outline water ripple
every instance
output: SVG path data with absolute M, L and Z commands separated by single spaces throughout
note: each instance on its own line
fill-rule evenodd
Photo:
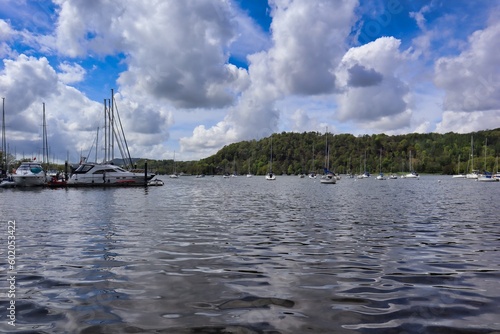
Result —
M 183 178 L 167 181 L 165 187 L 113 189 L 24 190 L 4 189 L 0 207 L 3 218 L 16 220 L 17 262 L 16 300 L 18 325 L 8 332 L 31 333 L 283 333 L 491 333 L 499 330 L 500 234 L 497 211 L 489 202 L 500 195 L 500 187 L 483 187 L 477 182 L 437 181 L 437 177 L 423 176 L 419 181 L 395 180 L 386 182 L 342 180 L 330 188 L 312 180 L 282 176 L 273 183 L 260 178 Z M 30 207 L 15 206 L 29 195 Z M 1 258 L 0 267 L 7 268 L 6 258 Z M 5 309 L 9 303 L 2 299 L 0 308 Z

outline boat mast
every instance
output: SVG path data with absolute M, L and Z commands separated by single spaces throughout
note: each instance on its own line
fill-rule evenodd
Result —
M 107 101 L 108 100 L 104 99 L 104 158 L 103 163 L 106 163 L 107 159 L 107 141 L 108 137 L 107 132 Z
M 474 158 L 473 145 L 473 136 L 471 136 L 471 173 L 473 173 L 474 169 L 474 161 L 473 156 Z
M 113 128 L 113 135 L 116 136 L 117 143 L 122 157 L 122 160 L 125 162 L 127 158 L 129 162 L 125 164 L 131 163 L 130 164 L 130 168 L 133 168 L 133 163 L 128 146 L 123 127 L 119 113 L 118 108 L 113 108 L 116 109 L 117 123 L 120 127 L 120 131 L 115 132 L 114 127 Z M 113 94 L 112 98 L 114 102 L 113 105 L 117 105 L 116 104 L 114 100 L 114 96 Z M 113 118 L 114 120 L 114 115 Z
M 110 127 L 111 133 L 111 160 L 115 159 L 114 158 L 114 89 L 111 89 L 111 106 L 110 123 L 111 129 Z
M 325 136 L 325 168 L 328 169 L 329 169 L 329 156 L 328 139 L 328 127 L 326 127 Z
M 487 145 L 487 139 L 486 137 L 485 144 L 484 159 L 484 170 L 486 173 L 487 167 L 486 161 Z
M 381 162 L 382 148 L 380 148 L 379 161 L 379 173 L 382 174 L 381 169 Z
M 4 165 L 2 169 L 4 174 L 7 174 L 7 167 L 8 169 L 7 162 L 7 151 L 6 147 L 5 120 L 5 97 L 2 97 L 2 146 L 2 151 L 3 157 L 2 162 Z
M 313 138 L 313 143 L 312 147 L 313 145 L 312 160 L 312 164 L 311 168 L 312 170 L 311 172 L 315 174 L 315 167 L 314 169 L 315 163 L 315 145 L 314 140 Z
M 48 143 L 46 125 L 46 124 L 45 103 L 42 103 L 43 107 L 43 113 L 42 134 L 42 163 L 45 163 L 48 171 L 49 167 L 49 160 Z
M 272 134 L 271 136 L 271 148 L 270 163 L 270 172 L 272 172 L 272 168 L 273 156 L 273 151 L 272 138 Z
M 98 147 L 99 133 L 99 126 L 97 127 L 96 142 L 96 146 L 95 159 L 95 163 L 97 163 L 98 155 L 98 149 L 99 145 Z
M 107 151 L 107 160 L 105 161 L 109 162 L 111 159 L 111 139 L 113 135 L 112 131 L 111 133 L 112 128 L 111 123 L 111 99 L 108 99 L 108 107 L 107 111 L 108 123 L 108 132 Z
M 410 149 L 409 158 L 409 165 L 410 173 L 413 172 L 412 159 L 412 152 Z

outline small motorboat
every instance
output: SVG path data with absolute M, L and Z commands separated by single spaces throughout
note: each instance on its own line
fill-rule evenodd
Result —
M 153 179 L 149 181 L 148 181 L 147 185 L 150 186 L 163 186 L 164 184 L 164 182 L 162 180 L 158 179 Z
M 57 174 L 53 176 L 52 177 L 47 183 L 47 186 L 51 188 L 55 188 L 66 187 L 67 185 L 67 183 L 65 179 L 59 176 L 59 174 Z
M 16 184 L 11 176 L 9 176 L 0 181 L 0 188 L 12 188 L 16 186 Z

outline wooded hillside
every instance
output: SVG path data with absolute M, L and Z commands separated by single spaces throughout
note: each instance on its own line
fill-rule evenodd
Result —
M 473 157 L 474 169 L 493 171 L 497 172 L 497 164 L 500 153 L 500 128 L 465 134 L 450 133 L 442 134 L 433 133 L 423 134 L 410 134 L 390 136 L 383 134 L 356 136 L 349 134 L 336 134 L 328 133 L 328 138 L 330 169 L 340 174 L 349 173 L 359 174 L 365 170 L 365 156 L 366 158 L 366 170 L 371 173 L 378 173 L 381 153 L 381 166 L 384 173 L 409 172 L 409 156 L 411 150 L 413 169 L 419 173 L 457 174 L 457 166 L 460 158 L 460 172 L 471 170 L 471 137 L 474 142 Z M 249 172 L 262 175 L 268 171 L 271 151 L 271 136 L 259 140 L 243 141 L 225 146 L 214 155 L 198 161 L 176 162 L 176 171 L 189 174 L 217 174 L 232 173 L 245 174 Z M 295 133 L 291 131 L 272 135 L 273 151 L 273 171 L 277 173 L 293 174 L 314 172 L 321 173 L 325 164 L 326 148 L 326 133 L 313 132 Z M 169 174 L 173 172 L 173 160 L 154 161 L 148 160 L 148 167 L 159 173 Z M 142 166 L 143 162 L 139 161 L 137 166 Z

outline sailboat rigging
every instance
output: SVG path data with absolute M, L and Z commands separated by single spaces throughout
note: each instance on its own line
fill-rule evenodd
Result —
M 272 134 L 271 137 L 271 145 L 270 161 L 270 165 L 268 173 L 266 175 L 266 180 L 274 180 L 276 179 L 276 175 L 274 174 L 272 170 L 273 155 L 273 151 Z
M 328 135 L 328 129 L 326 129 L 325 136 L 326 137 L 325 142 L 326 147 L 325 148 L 326 152 L 325 153 L 325 164 L 324 171 L 325 175 L 320 179 L 320 183 L 325 184 L 335 184 L 336 182 L 336 177 L 334 173 L 329 170 L 329 156 Z
M 147 185 L 149 180 L 153 179 L 156 174 L 148 174 L 146 162 L 144 170 L 133 169 L 133 163 L 125 136 L 123 127 L 114 96 L 114 90 L 112 89 L 110 99 L 104 99 L 104 157 L 102 163 L 90 163 L 82 160 L 79 166 L 73 173 L 67 183 L 68 186 L 128 186 Z M 115 165 L 115 142 L 120 152 L 122 157 L 123 168 Z

